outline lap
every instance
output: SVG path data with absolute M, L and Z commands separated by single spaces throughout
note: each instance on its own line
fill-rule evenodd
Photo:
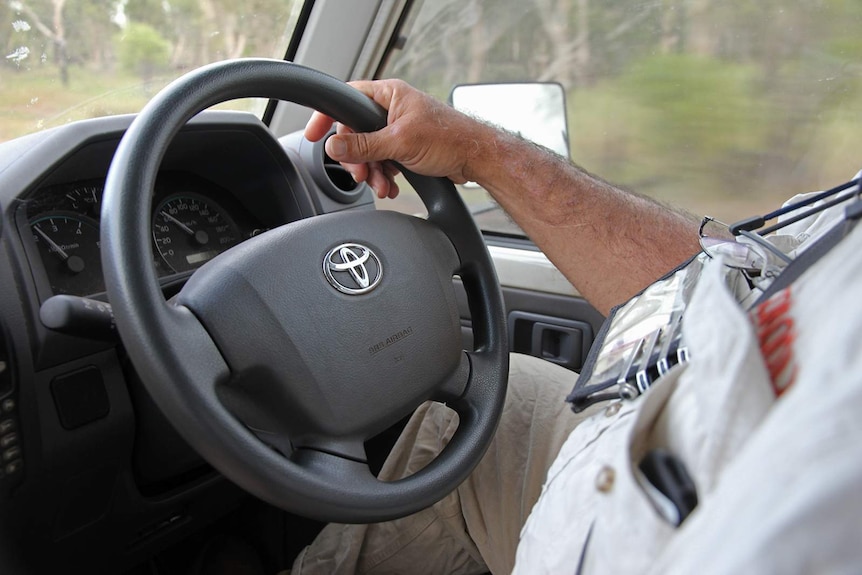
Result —
M 513 354 L 505 406 L 496 434 L 486 454 L 466 481 L 435 505 L 418 513 L 394 521 L 368 525 L 328 525 L 311 545 L 300 554 L 293 566 L 293 573 L 482 573 L 486 571 L 508 573 L 512 570 L 520 531 L 540 493 L 547 471 L 569 433 L 587 414 L 573 414 L 564 400 L 574 383 L 576 374 L 553 364 L 532 357 Z M 457 427 L 457 415 L 442 404 L 428 402 L 417 409 L 396 443 L 380 474 L 381 480 L 393 480 L 412 474 L 427 465 L 445 446 Z

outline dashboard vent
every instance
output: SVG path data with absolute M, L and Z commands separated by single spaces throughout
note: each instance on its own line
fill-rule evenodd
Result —
M 325 140 L 336 132 L 333 128 L 325 137 L 315 143 L 304 139 L 302 132 L 295 132 L 284 137 L 280 141 L 286 150 L 298 155 L 298 159 L 313 181 L 315 188 L 313 195 L 320 200 L 329 201 L 330 205 L 322 204 L 317 207 L 325 212 L 341 209 L 336 205 L 331 205 L 332 201 L 343 206 L 354 204 L 373 204 L 374 199 L 370 188 L 367 184 L 354 181 L 350 173 L 328 155 L 325 150 Z
M 323 154 L 323 163 L 324 171 L 331 184 L 343 192 L 349 193 L 354 191 L 360 186 L 352 177 L 350 173 L 342 167 L 340 163 L 331 159 L 324 151 Z
M 300 154 L 305 165 L 309 170 L 314 181 L 322 192 L 331 199 L 341 204 L 352 204 L 358 201 L 370 188 L 365 184 L 355 182 L 350 174 L 337 162 L 331 159 L 325 151 L 325 140 L 334 133 L 334 129 L 324 138 L 317 142 L 302 141 L 300 145 Z

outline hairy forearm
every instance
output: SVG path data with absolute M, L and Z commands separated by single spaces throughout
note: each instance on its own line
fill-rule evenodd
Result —
M 480 184 L 493 196 L 586 299 L 603 313 L 630 297 L 695 253 L 699 248 L 697 240 L 697 219 L 690 215 L 664 206 L 651 199 L 617 188 L 577 167 L 561 157 L 512 135 L 484 125 L 475 134 L 475 144 L 466 169 L 469 178 Z

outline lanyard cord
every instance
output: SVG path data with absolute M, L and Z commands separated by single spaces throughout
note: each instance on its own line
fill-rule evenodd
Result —
M 839 193 L 859 184 L 861 180 L 857 178 L 828 190 L 819 193 L 811 197 L 785 206 L 762 216 L 755 216 L 735 222 L 728 227 L 733 235 L 738 236 L 744 231 L 751 232 L 763 227 L 767 221 L 796 210 L 810 205 Z M 859 189 L 852 193 L 841 196 L 820 206 L 815 207 L 789 219 L 759 231 L 759 235 L 765 235 L 819 212 L 853 197 L 858 194 Z

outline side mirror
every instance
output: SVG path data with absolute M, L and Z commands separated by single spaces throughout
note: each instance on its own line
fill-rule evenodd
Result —
M 525 83 L 475 84 L 461 84 L 454 87 L 450 94 L 450 103 L 456 109 L 520 135 L 557 153 L 566 158 L 570 158 L 570 153 L 565 104 L 565 92 L 561 84 L 555 83 L 530 82 Z

